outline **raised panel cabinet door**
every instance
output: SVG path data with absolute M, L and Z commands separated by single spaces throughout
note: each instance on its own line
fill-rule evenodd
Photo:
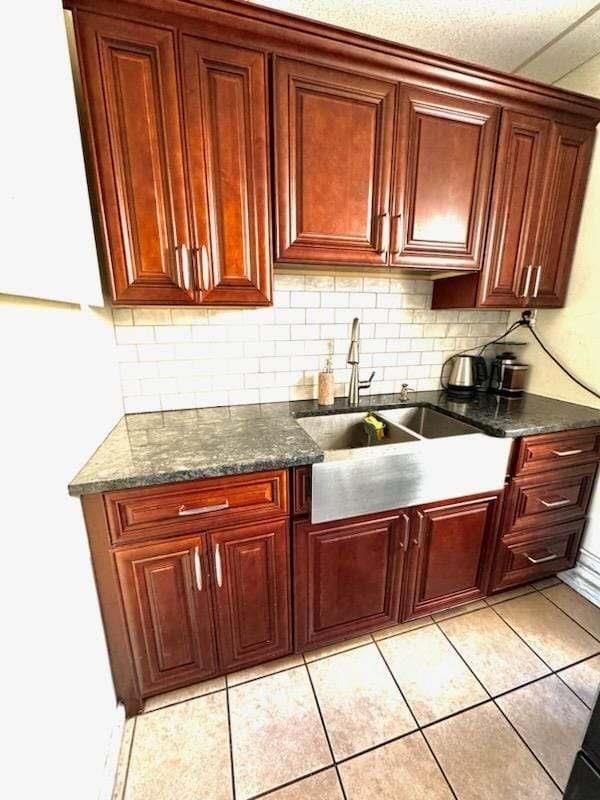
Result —
M 194 252 L 201 303 L 232 305 L 266 305 L 272 301 L 272 278 L 269 227 L 266 70 L 265 56 L 261 53 L 185 35 L 183 39 L 183 75 L 185 102 L 185 126 L 195 240 Z
M 479 306 L 520 307 L 527 304 L 533 287 L 537 231 L 542 199 L 544 177 L 548 154 L 551 123 L 547 120 L 504 110 L 498 148 L 485 263 L 480 289 Z
M 288 524 L 285 519 L 272 522 L 242 526 L 211 532 L 210 537 L 210 551 L 212 563 L 213 591 L 221 669 L 228 671 L 282 656 L 291 652 Z
M 486 592 L 497 521 L 498 495 L 492 495 L 474 499 L 445 502 L 417 509 L 409 553 L 404 616 L 408 619 L 484 596 Z
M 277 58 L 274 62 L 274 104 L 276 195 L 276 260 L 306 263 L 340 263 L 378 265 L 387 264 L 389 241 L 389 201 L 395 94 L 394 84 L 324 66 Z
M 190 260 L 181 127 L 176 71 L 175 32 L 169 29 L 78 11 L 75 18 L 83 80 L 89 116 L 94 173 L 98 182 L 101 228 L 105 238 L 112 294 L 115 303 L 190 304 L 196 302 Z
M 398 621 L 400 593 L 404 546 L 408 543 L 410 521 L 407 515 L 388 514 L 357 521 L 344 521 L 316 524 L 301 521 L 295 525 L 294 538 L 295 622 L 296 646 L 298 650 L 352 636 L 357 633 L 392 624 Z
M 400 89 L 398 138 L 392 223 L 391 263 L 395 265 L 430 268 L 437 267 L 474 270 L 481 270 L 500 109 L 494 105 L 405 85 Z
M 536 257 L 528 305 L 532 307 L 555 307 L 564 306 L 578 229 L 583 205 L 583 201 L 594 137 L 594 131 L 555 123 L 553 127 L 540 231 L 538 238 L 539 245 Z
M 202 535 L 123 549 L 115 551 L 115 556 L 129 633 L 142 694 L 147 696 L 202 680 L 214 674 L 217 668 L 216 650 L 212 622 L 205 539 Z

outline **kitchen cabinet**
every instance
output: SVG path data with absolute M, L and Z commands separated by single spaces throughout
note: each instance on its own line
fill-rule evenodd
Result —
M 276 258 L 280 261 L 298 261 L 302 263 L 344 263 L 380 266 L 387 264 L 389 233 L 389 202 L 396 85 L 354 72 L 277 57 L 274 63 L 274 122 L 277 226 L 276 239 Z
M 417 508 L 414 515 L 406 572 L 403 619 L 410 619 L 448 607 L 482 597 L 486 594 L 501 496 L 497 493 L 482 497 L 448 501 Z
M 213 591 L 221 670 L 228 671 L 288 654 L 291 649 L 287 521 L 281 520 L 210 532 L 210 549 L 214 572 Z
M 481 270 L 500 107 L 468 98 L 402 84 L 399 103 L 398 150 L 395 172 L 391 240 L 391 264 L 395 266 Z M 442 175 L 443 191 L 439 182 Z
M 443 279 L 435 282 L 432 308 L 474 307 L 533 308 L 564 306 L 593 142 L 593 131 L 564 124 L 552 119 L 505 110 L 501 128 L 485 262 L 482 274 Z
M 206 535 L 199 535 L 166 542 L 162 541 L 137 547 L 128 547 L 118 551 L 115 556 L 127 622 L 141 693 L 145 695 L 154 694 L 208 678 L 217 672 L 217 652 L 212 620 L 207 564 Z
M 294 568 L 296 649 L 301 650 L 398 622 L 401 581 L 405 550 L 408 544 L 410 520 L 407 514 L 387 513 L 369 517 L 318 524 L 299 522 L 294 525 Z
M 179 46 L 176 30 L 82 11 L 75 18 L 80 65 L 89 118 L 91 172 L 96 181 L 100 218 L 113 302 L 117 304 L 188 304 L 265 305 L 272 301 L 269 228 L 266 70 L 264 54 L 185 35 Z

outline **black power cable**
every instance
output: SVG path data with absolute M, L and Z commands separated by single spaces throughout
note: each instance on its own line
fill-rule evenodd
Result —
M 480 350 L 479 355 L 482 355 L 486 348 L 499 342 L 507 336 L 514 330 L 519 327 L 530 324 L 526 321 L 521 319 L 512 324 L 504 333 L 495 339 L 490 341 L 483 345 L 478 345 L 474 347 L 465 349 L 451 355 L 443 362 L 440 375 L 440 381 L 441 385 L 444 390 L 448 390 L 448 385 L 444 383 L 443 377 L 445 368 L 448 363 L 457 356 L 477 350 Z

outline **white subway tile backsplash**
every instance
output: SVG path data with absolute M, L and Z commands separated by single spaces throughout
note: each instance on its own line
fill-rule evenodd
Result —
M 376 373 L 371 393 L 398 392 L 403 382 L 418 390 L 439 388 L 439 375 L 443 361 L 454 352 L 481 344 L 501 334 L 507 326 L 507 311 L 435 311 L 431 309 L 431 282 L 388 276 L 317 275 L 300 273 L 275 275 L 274 307 L 201 309 L 185 308 L 114 308 L 113 315 L 124 406 L 127 413 L 242 403 L 269 402 L 311 398 L 317 395 L 317 374 L 332 348 L 337 395 L 346 394 L 350 371 L 346 361 L 352 319 L 356 316 L 361 320 L 361 377 L 367 377 L 372 368 Z

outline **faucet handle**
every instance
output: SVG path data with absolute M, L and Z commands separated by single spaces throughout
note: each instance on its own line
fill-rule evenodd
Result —
M 400 396 L 399 398 L 401 402 L 408 400 L 408 392 L 414 390 L 406 383 L 401 384 L 401 389 L 399 394 Z
M 359 390 L 361 389 L 365 389 L 370 387 L 372 382 L 375 375 L 375 371 L 372 371 L 371 375 L 367 381 L 359 381 L 359 385 L 358 386 Z

